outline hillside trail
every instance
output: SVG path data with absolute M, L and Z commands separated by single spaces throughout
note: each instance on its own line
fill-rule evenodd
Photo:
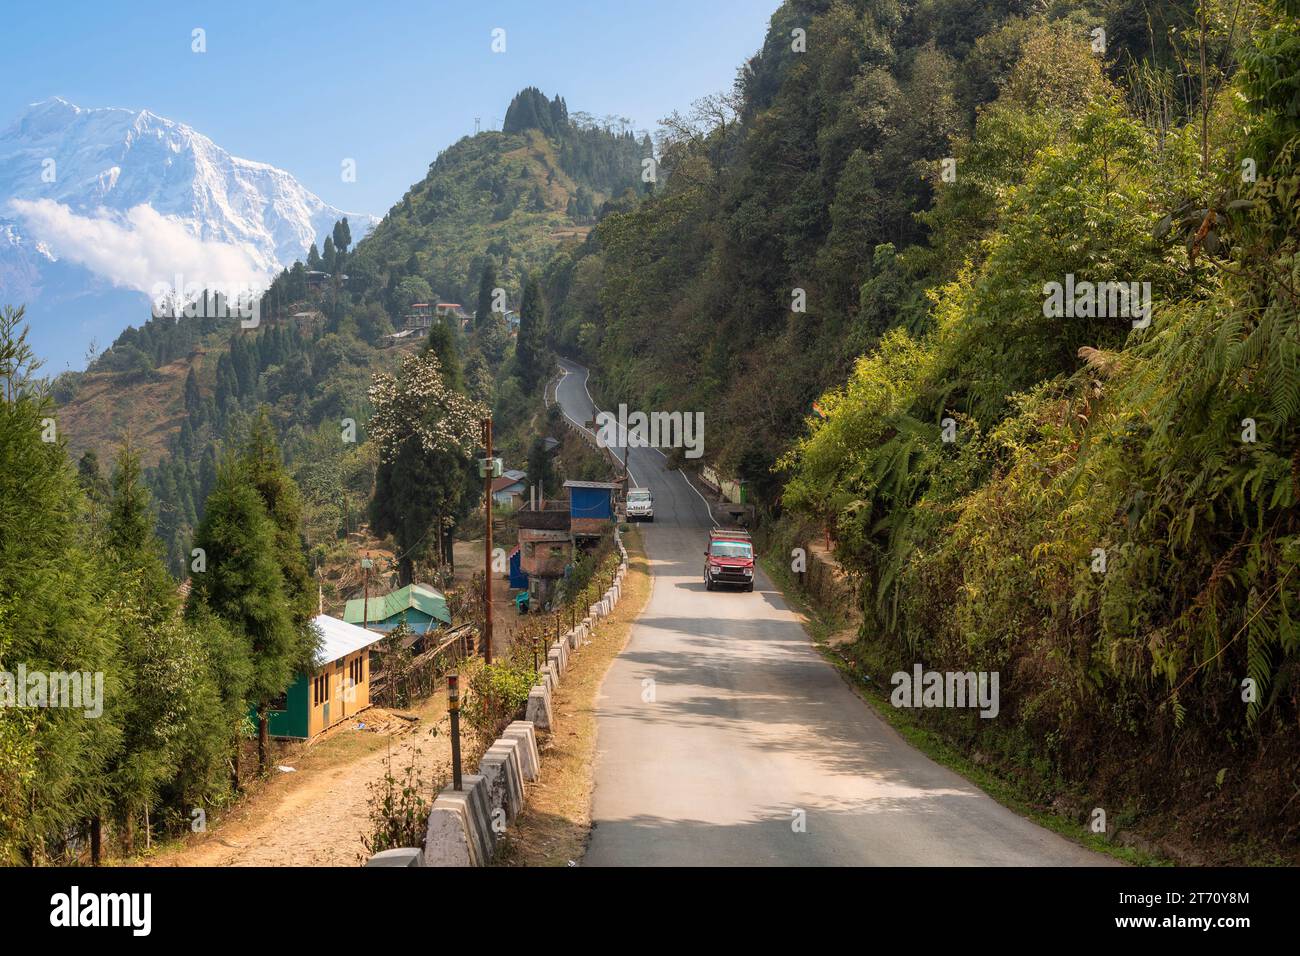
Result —
M 139 862 L 152 866 L 358 866 L 367 854 L 361 839 L 370 831 L 369 812 L 370 784 L 382 781 L 390 764 L 400 783 L 406 767 L 415 761 L 430 792 L 436 775 L 450 764 L 450 743 L 444 726 L 433 734 L 446 708 L 437 696 L 412 712 L 420 718 L 412 723 L 379 708 L 372 708 L 330 731 L 312 745 L 277 754 L 278 765 L 293 766 L 295 771 L 286 773 L 273 768 L 271 779 L 256 787 L 243 801 L 226 813 L 207 831 Z

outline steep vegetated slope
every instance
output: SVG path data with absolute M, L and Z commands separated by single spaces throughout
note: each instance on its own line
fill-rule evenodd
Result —
M 1184 859 L 1296 859 L 1300 825 L 1297 672 L 1300 344 L 1295 295 L 1297 96 L 1300 44 L 1295 2 L 1046 4 L 936 0 L 913 3 L 791 0 L 776 13 L 763 51 L 742 68 L 734 89 L 669 122 L 655 196 L 600 223 L 582 247 L 557 257 L 546 274 L 555 342 L 597 365 L 607 395 L 647 409 L 704 409 L 707 460 L 747 480 L 772 518 L 771 536 L 793 547 L 828 528 L 857 583 L 865 621 L 855 653 L 882 685 L 896 669 L 999 671 L 1002 701 L 998 720 L 938 709 L 925 717 L 952 740 L 1065 810 L 1146 828 Z M 1132 301 L 1082 286 L 1068 307 L 1053 311 L 1053 295 L 1077 282 L 1137 283 Z

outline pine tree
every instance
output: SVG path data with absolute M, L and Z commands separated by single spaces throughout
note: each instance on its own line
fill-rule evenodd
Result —
M 345 216 L 335 224 L 332 234 L 333 243 L 338 253 L 342 256 L 346 256 L 352 240 L 349 223 Z
M 88 449 L 78 461 L 78 475 L 80 484 L 92 502 L 102 502 L 108 495 L 108 484 L 102 474 L 98 456 L 94 449 Z
M 274 556 L 282 582 L 290 626 L 289 643 L 284 649 L 291 674 L 308 671 L 312 666 L 318 639 L 311 625 L 315 604 L 314 595 L 301 535 L 302 509 L 301 497 L 296 484 L 285 469 L 269 418 L 264 407 L 258 410 L 242 447 L 241 467 L 259 497 L 274 528 Z M 266 712 L 265 700 L 259 710 L 259 768 L 265 773 L 269 757 L 269 743 Z M 282 693 L 289 685 L 287 679 L 274 693 Z
M 199 377 L 195 375 L 192 364 L 185 377 L 185 413 L 197 429 L 203 422 L 203 394 L 199 389 Z
M 186 731 L 194 688 L 208 676 L 201 648 L 195 646 L 175 615 L 177 600 L 173 583 L 163 566 L 160 545 L 153 532 L 154 514 L 135 450 L 128 443 L 120 450 L 112 478 L 112 492 L 102 551 L 106 573 L 97 599 L 109 609 L 122 667 L 122 691 L 112 700 L 113 714 L 122 731 L 119 745 L 105 772 L 111 790 L 113 818 L 132 836 L 138 822 L 152 820 L 152 811 L 158 807 L 160 790 L 175 774 L 179 760 L 173 742 Z M 92 852 L 99 850 L 100 816 L 92 821 Z
M 464 376 L 462 364 L 456 348 L 455 336 L 451 328 L 444 321 L 435 321 L 431 326 L 424 347 L 424 352 L 431 352 L 438 357 L 443 379 L 449 388 L 461 392 L 464 387 Z
M 201 616 L 206 609 L 223 622 L 241 646 L 250 666 L 247 697 L 264 725 L 269 704 L 289 686 L 301 661 L 300 642 L 294 607 L 288 595 L 278 556 L 276 524 L 270 517 L 245 463 L 230 455 L 220 465 L 215 488 L 205 504 L 205 515 L 195 535 L 194 544 L 204 555 L 206 570 L 193 574 L 188 615 Z M 263 748 L 259 756 L 260 769 L 265 771 L 269 756 Z
M 475 326 L 478 330 L 487 326 L 493 306 L 494 291 L 497 286 L 497 275 L 494 263 L 489 260 L 480 279 L 475 317 Z
M 516 374 L 525 392 L 529 394 L 535 391 L 545 372 L 545 350 L 544 337 L 545 307 L 540 284 L 534 275 L 529 274 L 525 279 L 520 309 L 520 320 L 516 350 Z
M 144 602 L 148 605 L 148 617 L 153 622 L 171 614 L 176 604 L 172 581 L 163 568 L 158 540 L 154 533 L 156 522 L 148 489 L 143 479 L 138 453 L 128 442 L 120 449 L 111 480 L 111 492 L 105 534 L 107 549 L 116 566 L 124 574 L 124 580 L 139 588 Z
M 106 613 L 94 598 L 102 568 L 90 553 L 81 520 L 86 501 L 62 441 L 44 442 L 45 420 L 55 418 L 50 401 L 31 385 L 38 364 L 26 340 L 21 311 L 6 307 L 0 315 L 0 526 L 0 660 L 24 664 L 30 673 L 82 672 L 102 677 L 102 701 L 112 701 L 119 690 L 119 670 Z M 44 862 L 110 806 L 110 792 L 103 773 L 118 745 L 121 727 L 107 710 L 97 719 L 85 716 L 93 703 L 82 698 L 87 707 L 0 707 L 0 864 Z

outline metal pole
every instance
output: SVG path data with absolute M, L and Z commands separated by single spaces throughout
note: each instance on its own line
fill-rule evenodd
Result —
M 453 788 L 457 791 L 462 790 L 462 774 L 460 744 L 459 719 L 460 704 L 459 695 L 459 679 L 457 673 L 450 673 L 448 677 L 448 708 L 451 724 L 451 738 L 453 781 Z
M 492 502 L 491 488 L 493 482 L 492 468 L 487 467 L 484 481 L 485 545 L 484 624 L 484 659 L 487 664 L 492 664 L 493 615 L 492 594 Z M 493 438 L 492 419 L 490 415 L 483 422 L 486 453 L 486 459 L 490 463 L 493 457 Z

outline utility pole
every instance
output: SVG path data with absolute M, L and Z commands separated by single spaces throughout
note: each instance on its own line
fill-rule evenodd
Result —
M 492 485 L 494 476 L 492 419 L 490 415 L 483 420 L 483 428 L 485 451 L 485 461 L 482 470 L 484 478 L 485 551 L 484 612 L 484 659 L 486 664 L 492 664 L 492 636 L 493 628 L 492 581 L 492 520 Z

